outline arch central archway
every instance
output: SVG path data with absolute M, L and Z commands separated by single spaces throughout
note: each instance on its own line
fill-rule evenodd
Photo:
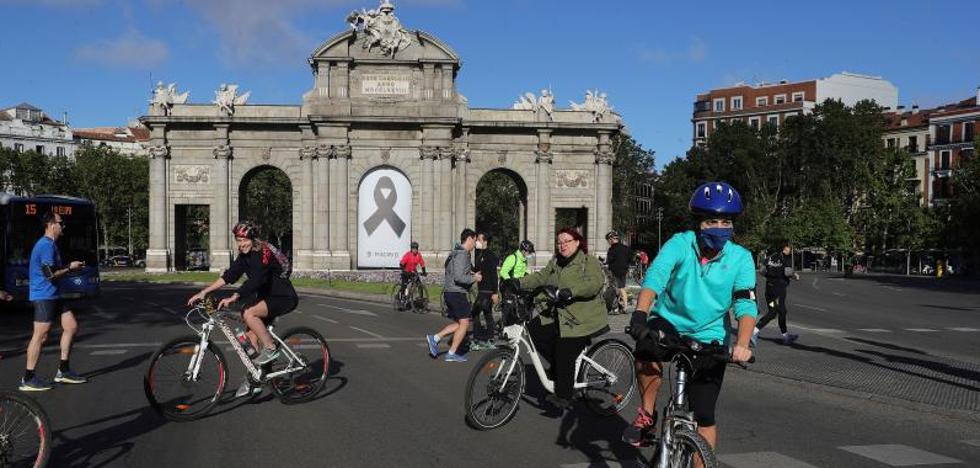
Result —
M 249 170 L 242 179 L 239 188 L 239 219 L 252 219 L 260 225 L 262 236 L 285 252 L 290 256 L 293 250 L 293 211 L 292 186 L 287 174 L 279 168 L 267 165 L 262 165 Z
M 528 217 L 528 188 L 522 177 L 514 171 L 500 168 L 492 170 L 484 174 L 477 183 L 476 194 L 475 226 L 478 231 L 491 233 L 495 239 L 490 248 L 501 257 L 515 250 L 522 239 L 528 239 L 527 223 Z

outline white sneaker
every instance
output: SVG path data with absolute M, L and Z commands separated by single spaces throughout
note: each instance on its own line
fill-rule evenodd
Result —
M 758 335 L 760 331 L 758 328 L 755 328 L 753 332 L 751 337 L 750 342 L 751 347 L 755 347 L 757 343 L 758 337 Z

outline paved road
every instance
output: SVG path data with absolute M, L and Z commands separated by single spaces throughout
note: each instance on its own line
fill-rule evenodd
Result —
M 445 323 L 438 315 L 395 314 L 388 306 L 305 295 L 298 311 L 283 319 L 283 325 L 300 324 L 316 327 L 328 338 L 336 363 L 335 373 L 321 397 L 307 404 L 286 406 L 266 396 L 250 404 L 227 399 L 208 419 L 182 424 L 166 423 L 146 407 L 140 382 L 148 358 L 158 344 L 187 331 L 180 319 L 181 303 L 192 291 L 178 286 L 106 284 L 104 298 L 81 315 L 83 328 L 73 359 L 76 368 L 92 379 L 88 385 L 58 388 L 35 396 L 51 415 L 55 438 L 54 466 L 461 466 L 607 467 L 637 466 L 644 455 L 617 440 L 631 416 L 598 419 L 579 409 L 559 421 L 541 415 L 532 398 L 523 404 L 513 423 L 498 431 L 478 432 L 465 427 L 461 406 L 465 379 L 473 363 L 448 363 L 428 359 L 420 337 Z M 942 411 L 862 398 L 859 394 L 815 384 L 778 370 L 765 369 L 763 359 L 752 371 L 730 368 L 720 406 L 721 444 L 718 453 L 727 466 L 735 468 L 765 466 L 782 467 L 980 466 L 980 418 L 952 417 Z M 0 381 L 13 388 L 23 370 L 23 347 L 31 316 L 9 311 L 0 318 Z M 762 342 L 759 355 L 794 366 L 808 362 L 809 351 Z M 38 372 L 44 376 L 54 373 L 57 351 L 50 347 Z M 831 333 L 813 332 L 803 339 L 841 341 Z M 232 392 L 242 372 L 234 363 L 228 392 Z M 806 317 L 817 328 L 832 328 L 822 320 Z M 860 368 L 869 364 L 847 359 L 848 366 Z

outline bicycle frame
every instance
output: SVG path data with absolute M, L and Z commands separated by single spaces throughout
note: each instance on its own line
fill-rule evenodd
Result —
M 659 468 L 665 468 L 669 466 L 669 458 L 674 441 L 673 434 L 677 429 L 686 429 L 696 433 L 698 427 L 692 412 L 685 409 L 686 401 L 686 389 L 688 374 L 688 367 L 692 364 L 688 361 L 687 365 L 678 361 L 682 358 L 678 355 L 672 359 L 671 364 L 676 370 L 676 379 L 670 401 L 663 409 L 661 436 L 658 445 L 657 453 L 658 455 L 655 466 Z
M 216 327 L 223 333 L 253 380 L 257 382 L 262 382 L 282 375 L 289 374 L 304 369 L 307 365 L 300 356 L 295 353 L 285 342 L 274 333 L 273 326 L 269 326 L 268 330 L 273 339 L 280 345 L 280 349 L 287 355 L 289 362 L 285 369 L 263 375 L 262 370 L 253 363 L 230 327 L 218 313 L 208 315 L 208 321 L 203 324 L 199 330 L 190 323 L 190 315 L 198 311 L 196 307 L 185 316 L 185 321 L 200 337 L 200 341 L 188 365 L 187 373 L 194 382 L 198 379 L 201 365 L 207 348 L 210 344 L 210 336 Z
M 504 328 L 504 334 L 508 342 L 508 347 L 515 350 L 515 354 L 519 355 L 523 346 L 530 358 L 540 382 L 547 392 L 554 393 L 555 382 L 548 378 L 539 355 L 525 324 L 521 323 L 508 326 Z M 592 387 L 603 386 L 609 384 L 615 384 L 618 379 L 616 375 L 603 367 L 587 356 L 588 347 L 577 356 L 575 363 L 575 371 L 576 380 L 573 385 L 573 389 L 582 389 Z M 607 378 L 605 382 L 597 383 L 579 381 L 577 377 L 584 362 L 588 363 Z M 514 359 L 506 371 L 505 377 L 501 382 L 501 390 L 516 366 L 518 360 Z M 500 369 L 494 378 L 499 376 Z

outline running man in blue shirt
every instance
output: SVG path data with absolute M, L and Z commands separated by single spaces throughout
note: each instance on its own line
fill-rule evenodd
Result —
M 78 325 L 73 313 L 60 298 L 56 281 L 69 273 L 84 268 L 84 262 L 73 261 L 67 267 L 63 267 L 56 242 L 63 232 L 64 227 L 61 216 L 51 210 L 42 215 L 42 222 L 45 228 L 45 233 L 36 243 L 31 252 L 29 268 L 29 300 L 33 303 L 34 311 L 33 334 L 26 353 L 26 370 L 19 388 L 22 391 L 43 391 L 51 389 L 50 385 L 35 375 L 35 368 L 39 360 L 41 349 L 46 340 L 54 318 L 60 317 L 62 332 L 60 341 L 61 359 L 55 382 L 66 384 L 81 384 L 88 380 L 69 369 L 69 359 L 73 337 L 77 333 Z
M 730 240 L 733 234 L 733 219 L 743 212 L 739 193 L 727 183 L 711 182 L 700 186 L 691 197 L 689 208 L 697 218 L 695 230 L 675 234 L 663 247 L 647 271 L 641 292 L 630 322 L 631 332 L 637 341 L 635 356 L 638 383 L 641 390 L 642 404 L 632 425 L 624 431 L 623 440 L 638 447 L 655 424 L 656 397 L 661 383 L 663 363 L 671 360 L 671 354 L 652 339 L 642 338 L 646 329 L 674 337 L 683 336 L 707 345 L 713 344 L 730 347 L 732 362 L 747 362 L 752 354 L 749 344 L 756 321 L 757 309 L 754 294 L 757 279 L 750 251 Z M 715 448 L 717 436 L 714 414 L 726 367 L 726 363 L 714 361 L 699 366 L 698 371 L 690 378 L 687 389 L 691 409 L 699 426 L 698 432 Z M 729 324 L 729 310 L 733 310 L 738 326 L 737 336 L 732 336 Z

